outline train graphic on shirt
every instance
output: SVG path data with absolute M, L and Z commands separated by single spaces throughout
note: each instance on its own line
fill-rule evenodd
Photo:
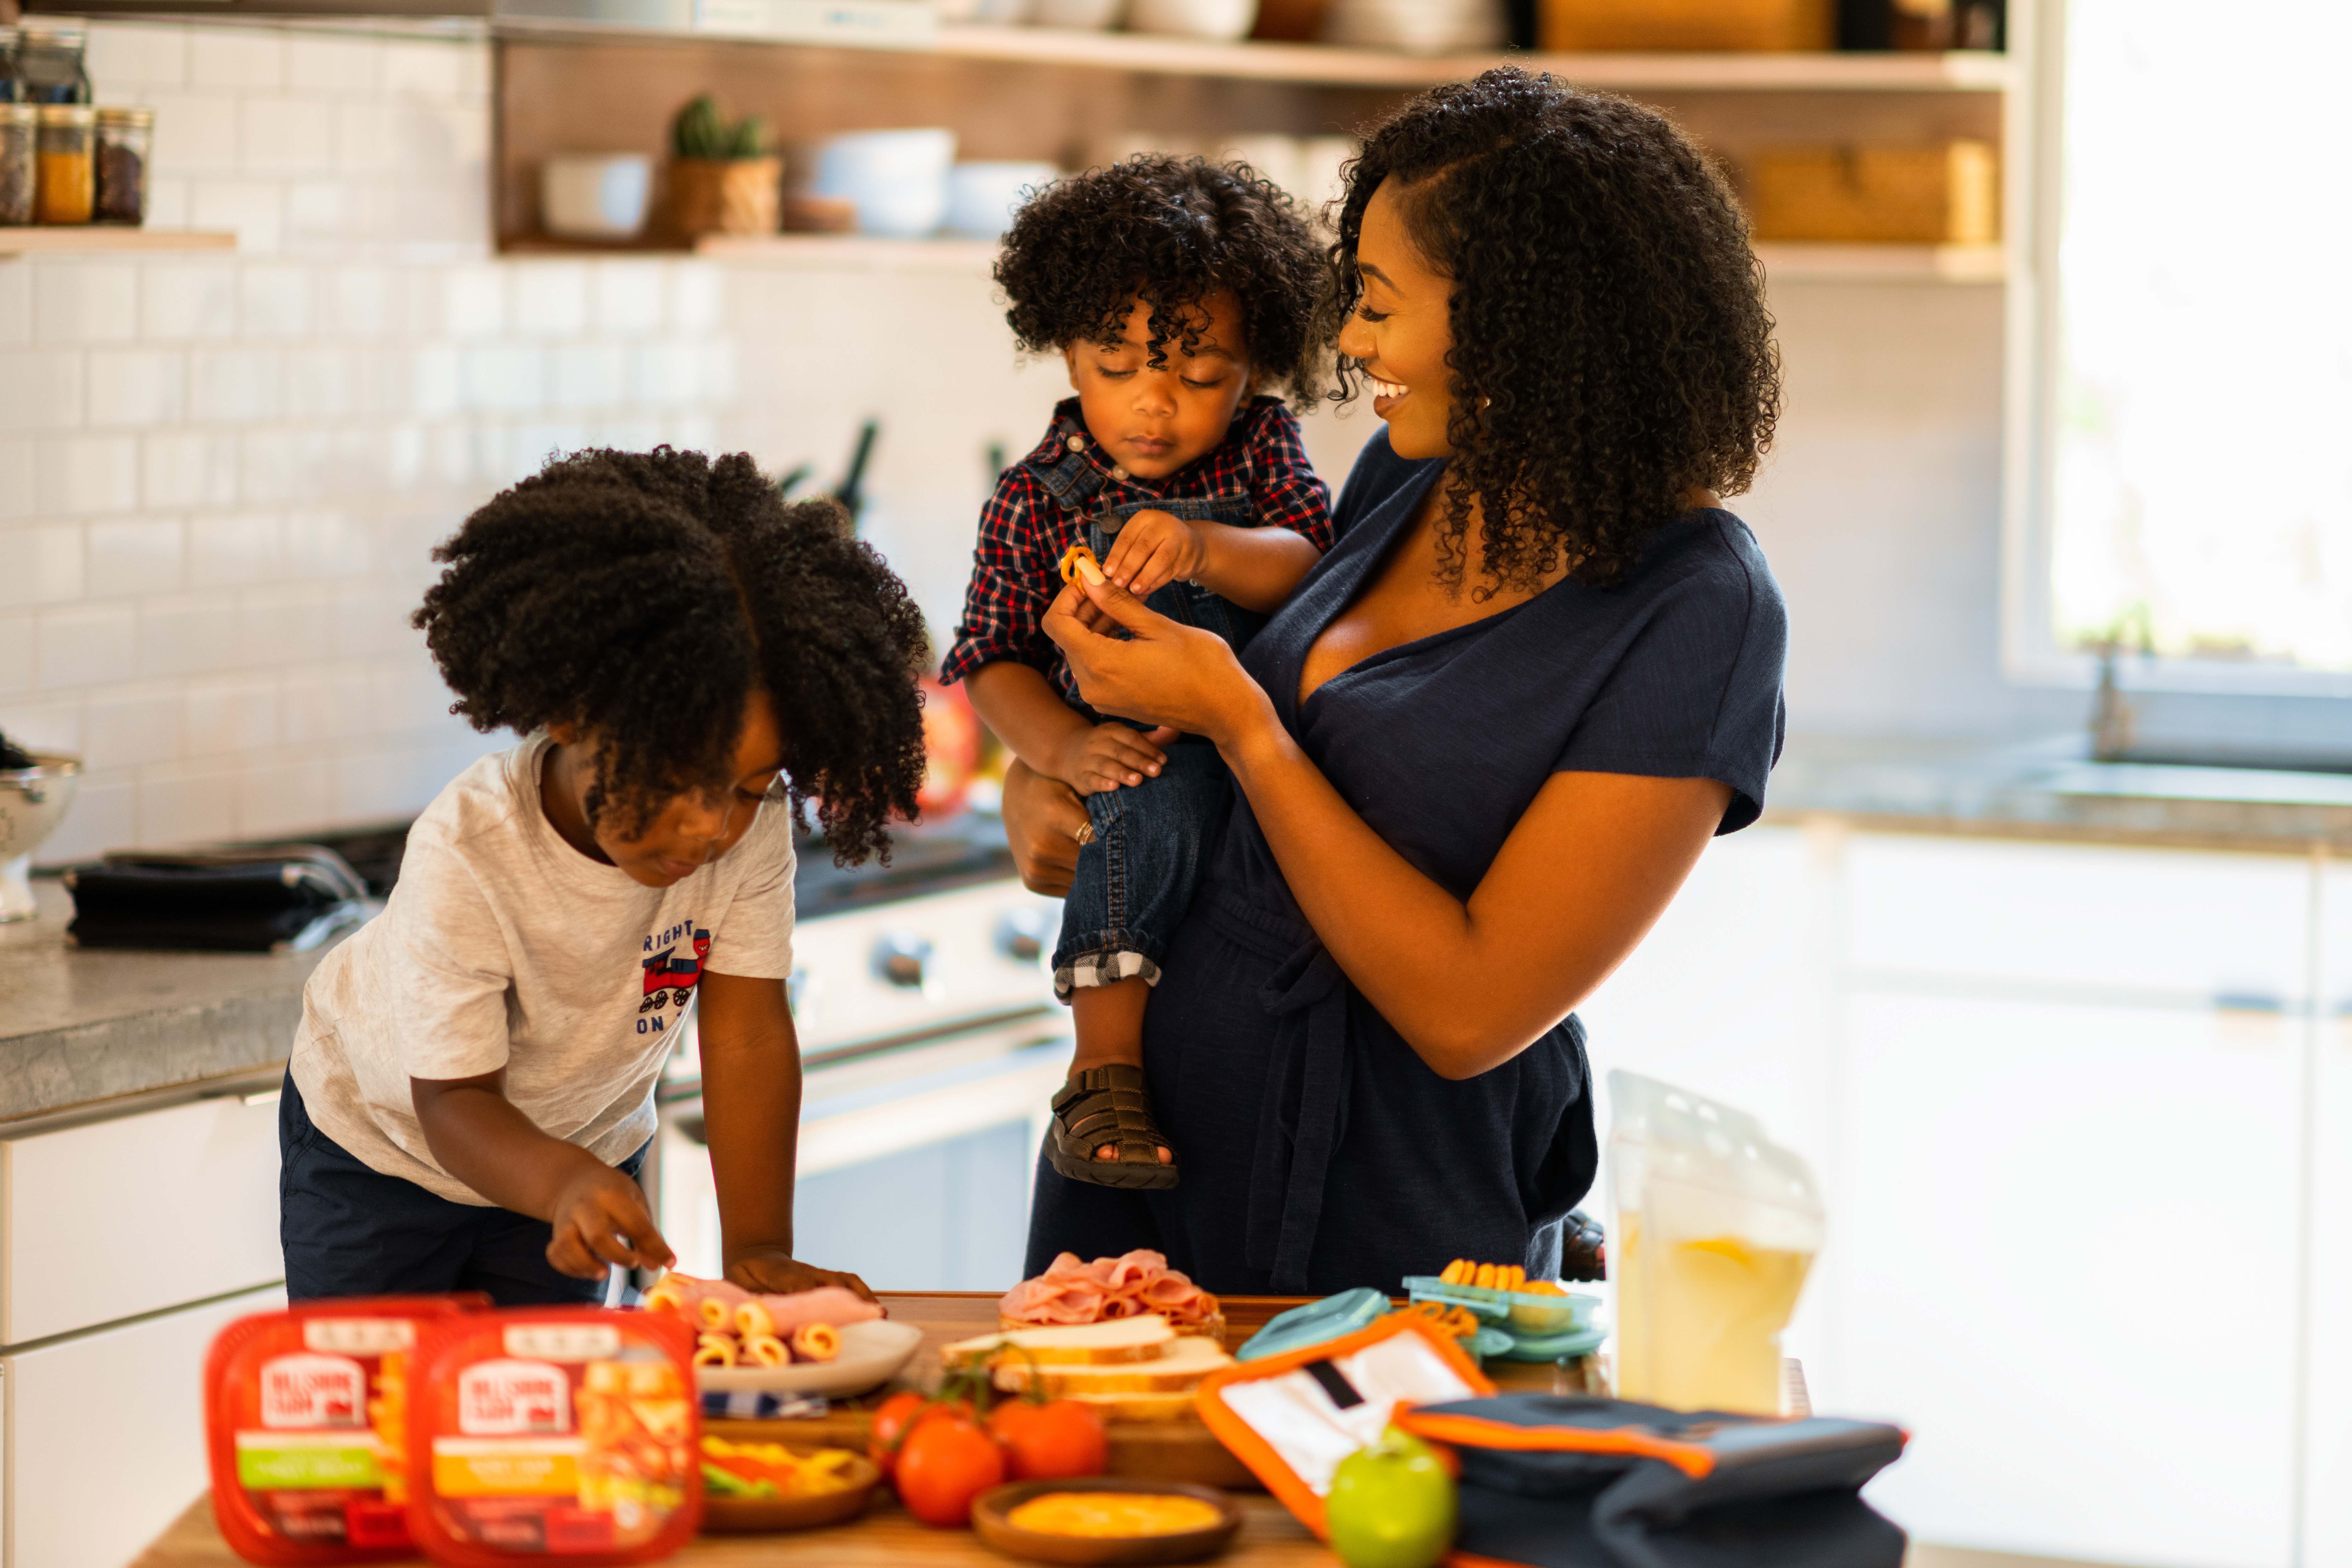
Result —
M 679 956 L 680 944 L 676 942 L 640 961 L 644 975 L 640 1014 L 663 1008 L 674 1002 L 682 1007 L 690 1000 L 712 942 L 709 929 L 689 928 L 691 957 Z

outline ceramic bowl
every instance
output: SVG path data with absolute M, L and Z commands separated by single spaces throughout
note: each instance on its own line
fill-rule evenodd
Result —
M 881 1479 L 879 1469 L 861 1455 L 849 1468 L 850 1486 L 839 1490 L 796 1498 L 745 1499 L 719 1496 L 706 1490 L 701 1528 L 705 1533 L 775 1532 L 815 1528 L 859 1518 L 866 1510 Z
M 860 232 L 889 237 L 919 237 L 938 228 L 947 213 L 949 174 L 956 149 L 956 133 L 942 127 L 851 133 L 828 140 L 818 152 L 811 194 L 823 197 L 844 198 L 856 204 Z
M 541 183 L 541 220 L 547 233 L 561 237 L 592 239 L 625 239 L 638 235 L 646 218 L 652 179 L 652 159 L 640 153 L 551 156 L 542 166 Z
M 1127 0 L 1038 0 L 1031 19 L 1034 26 L 1078 30 L 1104 30 L 1119 26 L 1127 8 Z
M 53 833 L 73 798 L 81 765 L 78 757 L 34 752 L 35 767 L 0 772 L 0 922 L 35 919 L 37 904 L 28 879 L 31 854 Z
M 884 1319 L 843 1326 L 840 1352 L 832 1362 L 795 1363 L 778 1367 L 697 1368 L 697 1386 L 702 1393 L 769 1393 L 845 1397 L 877 1387 L 902 1369 L 921 1343 L 921 1331 L 909 1324 Z
M 1122 1476 L 1010 1483 L 983 1491 L 974 1501 L 971 1513 L 973 1530 L 986 1544 L 1009 1556 L 1057 1564 L 1160 1564 L 1195 1562 L 1222 1551 L 1239 1531 L 1243 1516 L 1228 1496 L 1211 1487 Z M 1023 1503 L 1045 1493 L 1086 1491 L 1143 1493 L 1189 1497 L 1209 1502 L 1221 1511 L 1220 1522 L 1200 1530 L 1171 1534 L 1137 1537 L 1085 1537 L 1025 1531 L 1011 1524 L 1007 1516 Z
M 1058 177 L 1058 167 L 1044 162 L 972 162 L 956 163 L 949 174 L 945 228 L 950 233 L 969 237 L 995 239 L 1010 226 L 1014 211 L 1035 191 Z
M 1257 0 L 1129 0 L 1127 26 L 1131 31 L 1217 41 L 1237 40 L 1249 33 L 1256 18 Z

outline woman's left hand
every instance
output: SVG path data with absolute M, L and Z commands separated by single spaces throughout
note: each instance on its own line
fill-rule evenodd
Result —
M 1265 694 L 1240 665 L 1231 647 L 1212 632 L 1182 625 L 1150 610 L 1128 591 L 1108 582 L 1066 585 L 1043 618 L 1043 628 L 1066 655 L 1083 699 L 1099 711 L 1195 734 L 1225 747 L 1255 724 L 1273 721 L 1272 708 Z M 1089 620 L 1126 629 L 1133 640 L 1118 640 L 1089 627 Z

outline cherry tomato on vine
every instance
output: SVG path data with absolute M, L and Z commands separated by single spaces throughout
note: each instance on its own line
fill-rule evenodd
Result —
M 1098 1414 L 1080 1402 L 1064 1399 L 1039 1404 L 1019 1399 L 1000 1405 L 989 1418 L 988 1428 L 1006 1448 L 1010 1478 L 1016 1480 L 1068 1479 L 1103 1474 L 1108 1466 L 1108 1433 Z

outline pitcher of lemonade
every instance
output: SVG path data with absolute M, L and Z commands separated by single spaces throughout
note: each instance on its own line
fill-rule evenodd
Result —
M 1754 1117 L 1640 1075 L 1614 1069 L 1610 1075 L 1613 1111 L 1609 1157 L 1614 1215 L 1608 1270 L 1614 1286 L 1615 1382 L 1618 1397 L 1684 1410 L 1715 1410 L 1769 1415 L 1780 1413 L 1782 1373 L 1780 1341 L 1822 1237 L 1823 1217 L 1818 1190 L 1802 1158 L 1772 1143 Z

